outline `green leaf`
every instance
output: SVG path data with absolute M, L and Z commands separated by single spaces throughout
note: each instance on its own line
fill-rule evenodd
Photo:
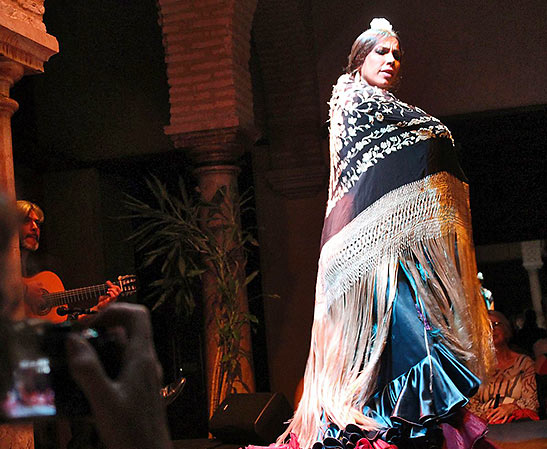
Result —
M 255 279 L 259 272 L 260 271 L 256 270 L 255 271 L 248 275 L 245 279 L 244 286 L 246 286 Z
M 177 266 L 178 264 L 178 270 L 181 276 L 184 276 L 186 273 L 186 262 L 183 257 L 180 257 L 179 256 Z

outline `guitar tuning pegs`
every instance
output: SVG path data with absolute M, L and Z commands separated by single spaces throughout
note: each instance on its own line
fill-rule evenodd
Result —
M 122 276 L 119 276 L 118 279 L 119 286 L 120 286 L 122 290 L 122 294 L 126 294 L 133 293 L 137 291 L 137 287 L 136 285 L 137 279 L 135 275 L 126 275 Z

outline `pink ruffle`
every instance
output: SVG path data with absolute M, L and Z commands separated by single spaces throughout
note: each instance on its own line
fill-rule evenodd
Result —
M 441 424 L 441 426 L 445 440 L 445 449 L 499 449 L 499 447 L 486 438 L 487 428 L 487 423 L 477 416 L 463 409 L 458 415 L 452 418 L 450 422 Z
M 445 441 L 445 449 L 501 449 L 485 437 L 487 430 L 487 423 L 480 418 L 464 409 L 451 419 L 449 423 L 443 423 L 441 426 Z M 388 443 L 378 438 L 372 442 L 365 438 L 361 438 L 356 444 L 355 449 L 397 449 L 397 446 Z M 299 444 L 296 435 L 292 434 L 291 435 L 289 444 L 273 444 L 269 446 L 259 446 L 249 445 L 244 449 L 302 449 Z
M 268 446 L 260 446 L 250 445 L 245 447 L 245 449 L 302 449 L 299 444 L 298 441 L 297 437 L 294 433 L 290 435 L 290 440 L 288 444 L 276 444 L 274 443 Z

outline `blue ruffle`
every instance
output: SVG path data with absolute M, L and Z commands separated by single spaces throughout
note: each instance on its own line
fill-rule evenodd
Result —
M 439 424 L 446 422 L 468 402 L 468 398 L 475 394 L 481 381 L 467 368 L 458 359 L 442 342 L 443 338 L 441 333 L 430 325 L 429 318 L 422 308 L 415 281 L 409 272 L 401 266 L 398 277 L 389 336 L 383 354 L 377 382 L 377 391 L 363 408 L 363 413 L 377 422 L 381 428 L 379 435 L 385 441 L 405 447 L 410 444 L 409 439 L 412 439 L 412 447 L 433 447 L 442 446 L 442 433 Z M 334 440 L 342 441 L 347 431 L 331 424 L 326 430 L 323 447 L 327 449 L 338 447 Z M 421 275 L 426 276 L 424 271 L 418 266 Z
M 435 342 L 430 346 L 431 352 L 431 359 L 425 358 L 415 365 L 406 373 L 394 379 L 372 398 L 364 409 L 364 414 L 376 420 L 382 427 L 392 429 L 389 433 L 412 438 L 424 437 L 428 429 L 435 426 L 468 402 L 468 397 L 474 395 L 480 384 L 480 380 L 455 358 L 449 350 L 441 343 Z

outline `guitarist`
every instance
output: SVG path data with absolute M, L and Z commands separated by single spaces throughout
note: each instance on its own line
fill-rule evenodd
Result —
M 24 280 L 30 275 L 35 274 L 36 270 L 32 269 L 30 255 L 36 252 L 39 248 L 41 227 L 45 218 L 43 211 L 39 206 L 29 201 L 19 200 L 16 205 L 21 221 L 19 227 L 19 235 L 21 258 L 22 273 Z M 25 301 L 32 311 L 38 311 L 43 304 L 42 295 L 43 290 L 39 287 L 31 282 L 25 282 Z M 92 310 L 97 310 L 103 307 L 117 298 L 121 291 L 120 287 L 107 280 L 108 289 L 107 294 L 98 298 L 98 303 Z M 62 288 L 62 284 L 55 275 L 50 274 L 57 279 L 58 288 Z
M 20 200 L 15 204 L 19 215 L 19 238 L 23 281 L 25 285 L 25 295 L 24 299 L 27 306 L 25 309 L 29 317 L 36 317 L 37 313 L 44 304 L 42 288 L 30 280 L 47 273 L 55 279 L 48 279 L 55 291 L 64 290 L 62 283 L 58 277 L 50 272 L 37 273 L 36 267 L 32 266 L 31 256 L 38 250 L 40 241 L 41 227 L 44 222 L 45 216 L 41 208 L 30 201 Z M 72 438 L 68 444 L 68 448 L 102 448 L 93 426 L 87 423 L 71 422 Z M 93 309 L 98 310 L 116 299 L 121 292 L 121 288 L 107 280 L 108 289 L 107 294 L 98 298 L 98 303 Z M 47 425 L 35 425 L 35 437 L 39 447 L 42 444 L 47 446 L 47 443 L 57 431 Z M 53 313 L 43 318 L 59 322 L 62 318 Z

